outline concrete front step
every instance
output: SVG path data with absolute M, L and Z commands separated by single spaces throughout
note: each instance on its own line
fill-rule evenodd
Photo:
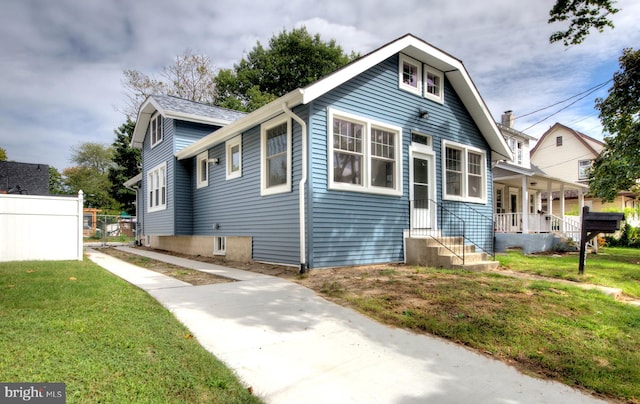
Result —
M 461 245 L 457 247 L 461 250 L 455 254 L 443 246 L 439 241 L 432 239 L 426 239 L 406 238 L 406 260 L 407 264 L 457 269 L 465 269 L 475 271 L 495 269 L 499 264 L 494 261 L 489 261 L 486 253 L 476 251 L 474 245 L 465 245 L 463 254 Z M 461 238 L 448 238 L 444 243 L 455 242 L 461 243 Z M 464 255 L 464 265 L 461 256 Z
M 471 271 L 486 271 L 493 270 L 497 269 L 499 265 L 499 261 L 490 261 L 480 261 L 468 263 L 461 265 L 454 266 L 453 269 L 461 269 Z

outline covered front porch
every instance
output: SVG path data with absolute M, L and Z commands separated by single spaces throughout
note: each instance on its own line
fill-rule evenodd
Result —
M 522 247 L 526 250 L 527 246 L 540 245 L 535 250 L 543 251 L 553 248 L 556 239 L 571 240 L 575 243 L 579 243 L 581 233 L 579 216 L 565 214 L 565 196 L 567 192 L 578 196 L 579 213 L 584 205 L 584 197 L 587 187 L 583 185 L 564 181 L 550 177 L 534 169 L 529 170 L 518 167 L 500 165 L 494 168 L 494 215 L 496 238 L 498 251 L 501 244 L 498 240 L 506 240 L 515 247 Z M 559 210 L 554 211 L 553 195 L 558 195 Z M 539 237 L 525 236 L 505 237 L 500 234 L 521 235 L 531 235 L 535 234 L 544 235 Z

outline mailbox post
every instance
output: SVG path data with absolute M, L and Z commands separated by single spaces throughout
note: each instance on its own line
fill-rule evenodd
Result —
M 579 274 L 584 274 L 584 269 L 586 261 L 586 242 L 601 233 L 612 233 L 620 229 L 620 222 L 624 220 L 624 214 L 620 213 L 589 212 L 589 207 L 585 206 L 582 212 L 582 219 L 580 249 Z

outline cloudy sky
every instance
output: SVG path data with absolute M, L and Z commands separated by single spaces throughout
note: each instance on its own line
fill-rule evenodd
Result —
M 372 0 L 326 0 L 322 1 L 170 0 L 8 0 L 3 2 L 0 18 L 0 145 L 14 161 L 49 164 L 61 170 L 72 165 L 69 159 L 73 147 L 85 142 L 113 143 L 113 132 L 126 118 L 117 110 L 125 105 L 122 83 L 124 69 L 135 69 L 156 77 L 161 68 L 189 49 L 209 56 L 218 68 L 232 67 L 259 42 L 266 45 L 273 35 L 305 25 L 312 34 L 319 33 L 324 40 L 335 39 L 346 52 L 355 51 L 364 54 L 407 33 L 411 33 L 462 60 L 496 121 L 504 110 L 513 110 L 516 116 L 515 127 L 537 137 L 557 121 L 602 140 L 601 128 L 593 106 L 595 98 L 605 96 L 609 85 L 578 100 L 576 96 L 610 79 L 618 67 L 618 58 L 623 48 L 640 46 L 640 28 L 636 19 L 640 12 L 640 2 L 636 0 L 618 0 L 616 6 L 622 10 L 613 17 L 616 28 L 600 34 L 594 33 L 581 45 L 568 48 L 548 42 L 549 33 L 561 27 L 547 25 L 548 11 L 556 0 L 406 0 L 399 2 Z M 527 116 L 522 116 L 557 103 L 557 105 Z

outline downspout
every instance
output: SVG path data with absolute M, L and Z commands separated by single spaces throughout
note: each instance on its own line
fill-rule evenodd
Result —
M 305 201 L 305 197 L 307 178 L 307 127 L 306 122 L 297 115 L 283 102 L 282 107 L 283 112 L 298 123 L 301 127 L 302 135 L 302 169 L 301 178 L 299 184 L 299 213 L 300 235 L 300 273 L 302 274 L 307 271 L 306 253 L 306 224 Z

